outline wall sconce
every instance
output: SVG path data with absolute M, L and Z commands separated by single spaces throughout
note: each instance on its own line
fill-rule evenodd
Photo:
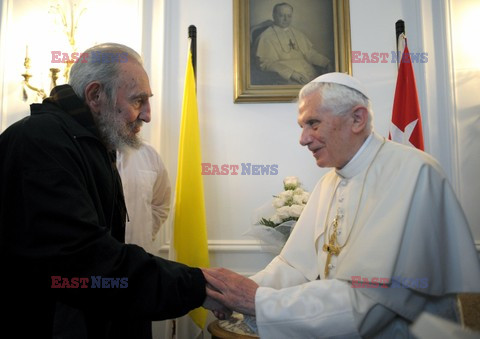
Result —
M 81 7 L 74 1 L 70 0 L 69 8 L 66 8 L 65 4 L 62 5 L 60 0 L 54 5 L 50 6 L 49 14 L 50 13 L 60 18 L 61 24 L 60 24 L 67 38 L 72 53 L 77 51 L 75 36 L 80 18 L 87 8 Z M 35 92 L 37 96 L 43 99 L 47 97 L 45 90 L 35 86 L 30 83 L 30 79 L 34 76 L 30 72 L 30 59 L 28 53 L 28 44 L 26 50 L 26 54 L 24 63 L 25 71 L 22 75 L 23 79 L 22 83 L 23 89 L 23 99 L 24 101 L 28 100 L 28 90 Z M 60 68 L 53 67 L 49 69 L 51 81 L 50 86 L 50 90 L 57 85 L 57 81 L 59 78 Z M 73 61 L 68 61 L 64 63 L 63 72 L 63 78 L 65 79 L 65 83 L 68 82 L 69 72 L 73 64 Z M 65 14 L 69 12 L 69 17 Z
M 35 87 L 28 82 L 33 75 L 29 73 L 30 65 L 30 59 L 28 56 L 28 45 L 26 48 L 26 54 L 24 63 L 25 71 L 22 75 L 24 79 L 22 83 L 24 84 L 23 91 L 23 99 L 25 102 L 28 98 L 27 88 L 37 93 L 37 96 L 41 97 L 41 99 L 45 99 L 47 96 L 44 90 L 40 88 Z M 51 89 L 56 86 L 56 82 L 58 79 L 58 74 L 61 70 L 58 68 L 50 68 L 50 76 L 52 80 L 51 83 Z

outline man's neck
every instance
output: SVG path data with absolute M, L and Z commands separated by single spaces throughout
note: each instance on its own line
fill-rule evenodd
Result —
M 344 165 L 340 167 L 336 167 L 337 170 L 344 168 L 347 164 L 351 162 L 359 156 L 367 146 L 372 137 L 373 133 L 374 132 L 370 132 L 370 133 L 364 136 L 355 147 L 352 148 L 356 150 L 356 151 L 350 159 L 344 163 Z
M 289 30 L 289 26 L 285 27 L 282 27 L 276 24 L 274 24 L 274 27 L 279 30 L 285 31 Z

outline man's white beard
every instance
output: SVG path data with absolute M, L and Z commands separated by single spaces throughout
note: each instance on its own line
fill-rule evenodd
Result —
M 115 113 L 115 109 L 108 108 L 98 115 L 93 116 L 101 137 L 108 149 L 112 150 L 117 149 L 122 149 L 126 147 L 131 147 L 137 149 L 142 145 L 142 141 L 133 131 L 139 126 L 143 124 L 143 120 L 136 120 L 130 123 L 126 123 L 122 119 L 120 115 Z

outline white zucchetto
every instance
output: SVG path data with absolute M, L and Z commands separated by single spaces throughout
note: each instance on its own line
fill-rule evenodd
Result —
M 346 86 L 359 92 L 369 99 L 365 86 L 356 79 L 349 75 L 345 73 L 335 72 L 327 73 L 320 76 L 310 82 L 329 83 L 334 83 Z

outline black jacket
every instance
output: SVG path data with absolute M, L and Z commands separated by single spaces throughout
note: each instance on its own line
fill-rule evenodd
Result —
M 113 160 L 100 140 L 90 111 L 74 94 L 68 84 L 54 89 L 51 96 L 41 104 L 32 104 L 31 115 L 10 126 L 0 137 L 0 263 L 3 274 L 0 280 L 0 299 L 3 310 L 8 312 L 7 317 L 0 317 L 1 331 L 14 331 L 12 338 L 51 338 L 55 314 L 62 306 L 77 311 L 83 331 L 88 337 L 106 338 L 116 329 L 115 321 L 124 324 L 129 321 L 156 320 L 177 317 L 201 305 L 205 297 L 205 280 L 200 270 L 152 256 L 137 246 L 124 244 L 123 196 Z M 121 283 L 111 289 L 112 282 L 105 277 Z M 99 282 L 110 284 L 99 288 Z M 57 288 L 68 284 L 71 288 Z

